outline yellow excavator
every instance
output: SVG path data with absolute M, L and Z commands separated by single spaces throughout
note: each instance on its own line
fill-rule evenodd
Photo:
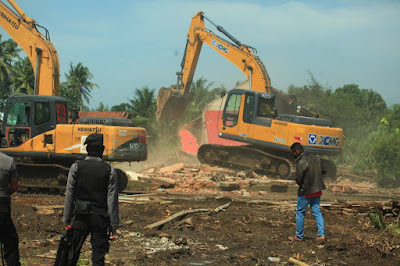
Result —
M 289 105 L 296 104 L 287 100 L 282 101 L 282 94 L 271 87 L 269 76 L 264 65 L 257 55 L 255 49 L 242 43 L 230 34 L 222 27 L 214 23 L 205 16 L 203 12 L 198 12 L 193 18 L 188 34 L 184 56 L 181 67 L 182 71 L 178 73 L 178 84 L 169 88 L 161 88 L 157 100 L 157 117 L 161 120 L 181 120 L 187 105 L 191 101 L 190 88 L 203 42 L 205 43 L 240 69 L 248 79 L 248 89 L 233 89 L 228 93 L 218 130 L 219 137 L 249 144 L 244 146 L 227 146 L 211 144 L 202 145 L 198 152 L 198 158 L 202 163 L 260 170 L 285 177 L 293 173 L 293 159 L 290 152 L 290 147 L 293 143 L 298 142 L 303 144 L 307 152 L 328 156 L 340 154 L 343 141 L 343 133 L 342 129 L 334 127 L 332 121 L 318 118 L 305 109 L 296 105 L 297 112 L 288 113 Z M 334 176 L 336 172 L 336 165 L 330 160 L 324 159 L 323 162 L 328 171 L 327 176 Z M 205 27 L 204 21 L 205 19 L 215 26 L 219 32 L 223 33 L 228 40 L 217 35 Z M 275 105 L 278 98 L 280 100 L 279 104 Z
M 8 6 L 0 1 L 0 25 L 26 53 L 32 65 L 35 77 L 34 95 L 13 95 L 7 99 L 2 127 L 2 131 L 5 136 L 2 140 L 0 151 L 15 158 L 17 162 L 17 168 L 21 177 L 21 187 L 30 190 L 65 190 L 66 176 L 70 165 L 76 160 L 85 158 L 87 154 L 84 143 L 87 136 L 92 133 L 103 133 L 105 149 L 103 159 L 110 162 L 117 161 L 127 162 L 142 161 L 147 159 L 147 136 L 145 128 L 135 127 L 129 119 L 105 118 L 100 117 L 92 118 L 81 118 L 79 123 L 70 123 L 67 102 L 65 98 L 59 97 L 59 61 L 57 52 L 50 40 L 49 32 L 35 21 L 28 17 L 13 0 L 8 0 L 15 12 Z M 120 192 L 127 187 L 127 176 L 123 171 L 117 170 Z M 40 33 L 38 27 L 45 29 L 45 34 Z

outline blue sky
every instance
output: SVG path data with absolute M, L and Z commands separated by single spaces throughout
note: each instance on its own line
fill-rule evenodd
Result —
M 242 42 L 256 48 L 269 73 L 273 86 L 285 92 L 290 84 L 301 86 L 308 82 L 308 70 L 325 86 L 335 89 L 345 84 L 354 83 L 362 88 L 377 90 L 389 105 L 400 102 L 400 1 L 360 1 L 356 0 L 328 1 L 291 1 L 275 0 L 267 1 L 257 0 L 247 1 L 233 0 L 228 1 L 214 0 L 193 1 L 188 0 L 128 1 L 75 0 L 63 1 L 39 0 L 15 0 L 28 15 L 50 31 L 51 39 L 59 54 L 62 81 L 71 61 L 75 64 L 81 62 L 88 67 L 94 76 L 93 81 L 101 87 L 94 91 L 89 107 L 97 107 L 101 101 L 109 107 L 132 99 L 134 89 L 146 86 L 157 90 L 161 87 L 167 87 L 175 83 L 185 45 L 187 32 L 193 16 L 200 10 Z M 228 89 L 233 88 L 236 82 L 245 78 L 241 71 L 204 44 L 194 79 L 204 77 L 217 85 L 222 84 Z M 216 32 L 210 24 L 205 25 Z M 0 34 L 7 36 L 1 28 Z

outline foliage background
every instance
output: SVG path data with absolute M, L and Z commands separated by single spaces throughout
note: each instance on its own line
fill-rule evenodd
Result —
M 361 89 L 355 84 L 347 84 L 334 90 L 328 87 L 322 86 L 310 72 L 309 75 L 310 79 L 307 85 L 301 86 L 290 85 L 288 93 L 296 96 L 300 103 L 319 113 L 322 118 L 333 120 L 337 127 L 343 128 L 345 137 L 344 141 L 342 154 L 335 159 L 337 164 L 351 166 L 352 170 L 357 172 L 374 170 L 378 171 L 378 182 L 381 186 L 394 187 L 400 186 L 400 136 L 399 132 L 400 126 L 400 105 L 396 104 L 388 108 L 385 102 L 379 93 L 372 89 Z

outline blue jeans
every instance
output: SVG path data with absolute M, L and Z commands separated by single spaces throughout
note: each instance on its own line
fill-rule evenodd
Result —
M 297 199 L 296 222 L 296 236 L 301 239 L 303 239 L 304 229 L 304 219 L 305 215 L 308 205 L 310 205 L 312 213 L 316 220 L 318 231 L 318 236 L 320 237 L 325 235 L 324 228 L 324 222 L 321 211 L 320 210 L 320 197 L 310 198 L 309 198 L 302 196 L 298 196 Z

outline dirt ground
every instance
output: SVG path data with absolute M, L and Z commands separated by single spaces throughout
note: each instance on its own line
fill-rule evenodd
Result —
M 400 237 L 389 228 L 383 231 L 376 229 L 367 215 L 374 204 L 387 202 L 399 199 L 400 194 L 390 190 L 371 193 L 363 192 L 345 194 L 339 191 L 325 191 L 322 199 L 325 204 L 331 203 L 322 209 L 325 221 L 327 242 L 323 243 L 315 243 L 316 231 L 316 223 L 310 212 L 307 213 L 305 227 L 305 241 L 293 243 L 287 239 L 295 234 L 295 204 L 296 196 L 295 187 L 287 192 L 258 191 L 249 193 L 245 190 L 237 191 L 202 191 L 182 192 L 165 189 L 155 188 L 147 191 L 136 182 L 130 182 L 129 190 L 142 190 L 141 193 L 130 193 L 120 196 L 120 223 L 119 238 L 111 242 L 110 252 L 106 258 L 108 265 L 270 265 L 269 260 L 280 261 L 274 263 L 280 265 L 294 265 L 288 262 L 290 256 L 311 265 L 400 265 Z M 52 265 L 64 226 L 62 222 L 62 208 L 53 208 L 56 212 L 43 214 L 37 212 L 34 206 L 52 206 L 63 205 L 64 196 L 55 195 L 17 194 L 12 198 L 12 214 L 20 239 L 20 250 L 22 263 L 28 265 Z M 165 224 L 162 228 L 150 229 L 146 226 L 184 210 L 207 209 L 211 210 L 230 202 L 226 209 L 218 212 L 197 212 Z M 89 240 L 86 240 L 81 256 L 80 265 L 89 264 L 91 253 Z M 353 202 L 354 208 L 333 208 L 333 205 Z M 385 218 L 386 223 L 394 223 L 397 218 L 390 215 Z

